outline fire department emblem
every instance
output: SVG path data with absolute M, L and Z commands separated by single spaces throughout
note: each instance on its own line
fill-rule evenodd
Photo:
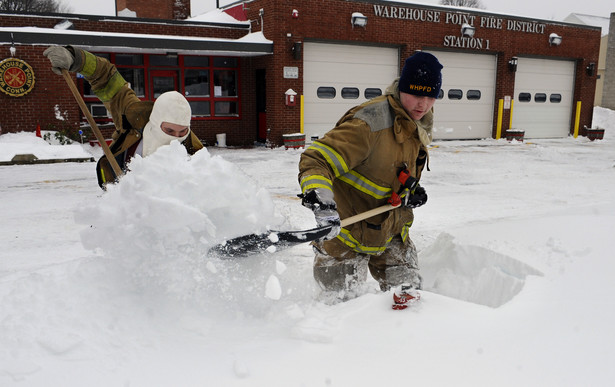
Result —
M 8 58 L 0 61 L 0 90 L 10 96 L 16 97 L 20 97 L 30 92 L 34 88 L 35 80 L 33 69 L 29 64 L 22 60 L 14 58 Z

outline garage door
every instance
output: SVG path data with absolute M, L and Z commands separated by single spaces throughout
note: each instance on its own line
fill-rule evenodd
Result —
M 315 43 L 305 42 L 304 47 L 304 132 L 308 142 L 314 137 L 321 137 L 328 131 L 334 127 L 336 123 L 347 110 L 376 96 L 383 94 L 385 90 L 399 74 L 399 53 L 397 48 L 350 45 Z
M 441 98 L 437 100 L 434 106 L 434 128 L 433 135 L 434 139 L 476 139 L 492 137 L 495 94 L 496 66 L 496 57 L 492 55 L 429 51 L 437 57 L 444 67 L 442 71 L 443 80 Z
M 570 133 L 573 104 L 574 76 L 575 64 L 571 61 L 525 58 L 519 57 L 515 76 L 514 99 L 512 123 L 512 128 L 525 130 L 525 138 L 546 138 L 565 137 Z

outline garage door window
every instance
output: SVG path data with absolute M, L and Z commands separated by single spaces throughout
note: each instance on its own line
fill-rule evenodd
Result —
M 325 99 L 331 99 L 335 98 L 336 94 L 336 91 L 334 87 L 322 87 L 322 86 L 317 89 L 317 94 L 318 98 Z
M 461 100 L 463 96 L 463 91 L 459 89 L 452 89 L 448 91 L 448 98 L 452 100 Z
M 530 102 L 531 100 L 531 94 L 529 93 L 520 93 L 518 99 L 521 102 Z
M 358 88 L 352 87 L 346 87 L 342 88 L 341 93 L 342 98 L 347 99 L 358 99 L 360 94 Z
M 550 97 L 550 102 L 553 103 L 560 103 L 562 99 L 562 95 L 560 94 L 551 94 Z
M 366 88 L 364 92 L 364 97 L 367 99 L 371 99 L 379 96 L 382 95 L 382 90 L 379 88 Z
M 547 95 L 544 93 L 536 93 L 534 98 L 535 102 L 539 103 L 543 103 L 546 102 L 547 98 Z
M 466 96 L 468 100 L 480 100 L 481 96 L 481 94 L 480 90 L 468 90 Z

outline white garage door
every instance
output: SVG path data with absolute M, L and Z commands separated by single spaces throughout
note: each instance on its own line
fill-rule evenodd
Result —
M 571 61 L 525 58 L 520 57 L 518 63 L 515 80 L 512 128 L 525 130 L 525 138 L 543 138 L 566 137 L 570 132 L 573 103 L 574 77 L 575 64 Z
M 496 59 L 494 55 L 431 51 L 444 66 L 442 73 L 443 79 L 441 99 L 437 100 L 434 106 L 434 128 L 433 135 L 434 139 L 476 139 L 492 137 L 495 94 L 496 66 Z
M 305 42 L 304 47 L 304 132 L 308 142 L 314 137 L 321 137 L 335 126 L 335 124 L 347 110 L 368 100 L 379 94 L 383 94 L 385 90 L 399 74 L 399 52 L 397 48 L 388 48 L 368 46 L 317 43 Z

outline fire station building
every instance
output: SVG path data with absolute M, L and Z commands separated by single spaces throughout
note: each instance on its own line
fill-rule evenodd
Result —
M 330 130 L 346 110 L 382 93 L 399 74 L 405 59 L 419 49 L 435 54 L 443 65 L 443 87 L 435 107 L 434 139 L 475 139 L 504 137 L 508 131 L 523 130 L 526 138 L 553 138 L 581 135 L 591 126 L 601 32 L 599 27 L 497 14 L 483 10 L 370 0 L 258 0 L 237 2 L 225 8 L 190 18 L 190 0 L 118 0 L 116 17 L 63 14 L 0 14 L 0 123 L 3 132 L 44 130 L 87 131 L 86 120 L 63 78 L 53 73 L 43 51 L 50 45 L 75 45 L 111 60 L 141 99 L 154 99 L 161 93 L 174 88 L 184 94 L 193 108 L 192 128 L 209 146 L 215 143 L 218 134 L 224 133 L 228 146 L 247 146 L 256 142 L 282 145 L 286 134 L 302 133 L 308 143 Z M 93 116 L 108 136 L 113 129 L 106 110 L 79 75 L 73 76 Z

